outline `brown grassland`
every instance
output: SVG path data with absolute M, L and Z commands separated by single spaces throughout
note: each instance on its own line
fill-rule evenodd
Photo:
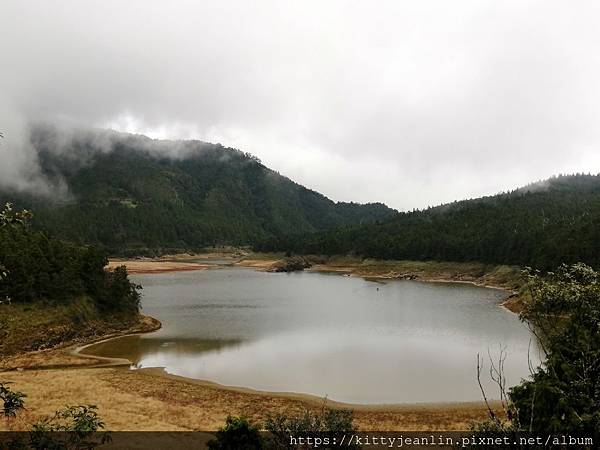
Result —
M 96 404 L 108 430 L 189 430 L 214 431 L 223 424 L 227 415 L 244 415 L 258 422 L 264 420 L 269 413 L 299 414 L 306 409 L 316 410 L 322 407 L 323 399 L 304 395 L 271 393 L 225 387 L 212 383 L 193 380 L 165 374 L 161 369 L 130 370 L 126 367 L 98 367 L 80 365 L 76 367 L 53 369 L 38 369 L 0 373 L 1 380 L 13 383 L 12 387 L 27 394 L 26 409 L 18 420 L 0 422 L 0 430 L 10 429 L 19 430 L 26 429 L 28 424 L 52 414 L 56 410 L 66 405 L 81 404 Z M 466 430 L 471 422 L 483 419 L 486 415 L 486 409 L 481 403 L 380 406 L 346 405 L 327 401 L 328 406 L 333 408 L 348 407 L 354 410 L 356 424 L 362 430 L 416 430 Z M 85 360 L 92 365 L 94 360 Z

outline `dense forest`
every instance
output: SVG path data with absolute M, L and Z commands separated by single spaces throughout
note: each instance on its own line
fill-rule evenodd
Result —
M 257 244 L 256 249 L 264 251 L 284 251 L 300 254 L 353 254 L 365 257 L 385 259 L 472 261 L 520 265 L 552 269 L 563 263 L 583 262 L 600 267 L 600 176 L 575 175 L 557 177 L 506 193 L 477 199 L 462 201 L 418 211 L 399 213 L 387 219 L 368 224 L 340 227 L 320 233 L 297 233 L 283 238 L 275 237 Z
M 44 233 L 32 230 L 29 223 L 32 215 L 26 211 L 16 212 L 8 203 L 0 213 L 0 303 L 28 303 L 42 301 L 67 304 L 78 298 L 84 297 L 91 300 L 100 312 L 121 312 L 134 315 L 138 312 L 140 297 L 137 286 L 129 281 L 125 267 L 120 267 L 113 271 L 105 271 L 104 268 L 108 261 L 104 253 L 92 247 L 80 246 L 49 237 Z
M 39 126 L 32 131 L 31 141 L 37 151 L 42 175 L 48 184 L 63 189 L 54 189 L 49 197 L 45 191 L 34 195 L 7 191 L 0 192 L 0 202 L 13 201 L 16 206 L 36 210 L 33 227 L 77 243 L 89 243 L 102 246 L 113 254 L 195 249 L 215 245 L 248 245 L 258 241 L 299 232 L 316 232 L 339 226 L 362 223 L 390 216 L 396 212 L 380 203 L 361 205 L 354 203 L 337 203 L 282 176 L 266 167 L 252 155 L 230 148 L 198 141 L 160 141 L 137 135 L 99 130 L 62 130 L 48 126 Z
M 252 245 L 255 250 L 324 255 L 351 254 L 367 258 L 490 262 L 552 269 L 561 263 L 584 262 L 594 266 L 600 265 L 600 177 L 589 175 L 560 176 L 499 195 L 457 202 L 417 211 L 398 213 L 382 204 L 337 203 L 288 179 L 269 169 L 253 156 L 235 149 L 197 141 L 160 141 L 141 136 L 102 130 L 65 130 L 49 126 L 38 126 L 32 130 L 31 141 L 37 152 L 42 177 L 52 190 L 31 194 L 0 190 L 0 201 L 14 201 L 17 207 L 36 210 L 33 228 L 79 245 L 93 244 L 114 255 L 149 254 L 198 249 L 218 245 Z

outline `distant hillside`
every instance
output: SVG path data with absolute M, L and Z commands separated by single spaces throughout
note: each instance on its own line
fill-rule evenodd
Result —
M 532 184 L 509 193 L 452 203 L 421 211 L 401 213 L 375 223 L 339 228 L 320 233 L 267 240 L 256 246 L 262 251 L 283 250 L 299 253 L 326 254 L 354 254 L 366 257 L 390 259 L 469 261 L 526 265 L 542 268 L 554 268 L 561 263 L 581 261 L 600 267 L 600 176 L 578 175 L 558 177 Z
M 324 196 L 300 185 L 266 167 L 253 156 L 234 149 L 198 141 L 160 141 L 137 135 L 98 130 L 59 131 L 45 125 L 34 130 L 31 141 L 37 150 L 43 175 L 57 185 L 67 185 L 67 195 L 49 201 L 47 197 L 0 192 L 0 201 L 15 201 L 18 207 L 32 208 L 35 212 L 34 226 L 75 242 L 100 244 L 113 253 L 138 253 L 190 249 L 215 245 L 242 245 L 295 233 L 309 233 L 343 225 L 363 223 L 389 216 L 396 212 L 380 203 L 363 205 L 352 203 L 335 203 Z

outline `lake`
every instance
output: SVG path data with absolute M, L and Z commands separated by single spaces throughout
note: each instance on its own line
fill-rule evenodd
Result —
M 134 281 L 143 285 L 143 313 L 159 319 L 163 325 L 162 330 L 146 335 L 125 337 L 98 344 L 86 349 L 86 353 L 130 359 L 136 368 L 163 367 L 170 373 L 230 385 L 268 391 L 306 393 L 352 403 L 397 403 L 475 401 L 482 400 L 476 376 L 477 353 L 484 357 L 483 381 L 489 398 L 500 398 L 489 377 L 489 353 L 497 361 L 502 347 L 506 350 L 505 373 L 509 387 L 529 374 L 528 353 L 534 365 L 540 361 L 534 337 L 518 317 L 500 306 L 507 294 L 503 291 L 456 283 L 432 283 L 402 280 L 376 282 L 354 277 L 306 272 L 284 273 L 266 273 L 244 268 L 221 268 L 211 270 L 131 276 Z

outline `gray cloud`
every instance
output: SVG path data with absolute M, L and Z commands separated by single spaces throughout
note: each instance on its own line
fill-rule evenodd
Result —
M 194 138 L 236 147 L 254 153 L 270 167 L 337 200 L 383 201 L 399 209 L 422 207 L 461 198 L 490 194 L 558 173 L 600 171 L 600 57 L 598 53 L 600 8 L 596 2 L 516 1 L 329 2 L 231 1 L 198 2 L 104 1 L 9 1 L 4 1 L 0 17 L 2 70 L 0 74 L 0 125 L 7 137 L 1 144 L 0 182 L 26 188 L 37 165 L 26 140 L 26 125 L 30 120 L 67 119 L 83 125 L 104 126 L 168 138 Z

